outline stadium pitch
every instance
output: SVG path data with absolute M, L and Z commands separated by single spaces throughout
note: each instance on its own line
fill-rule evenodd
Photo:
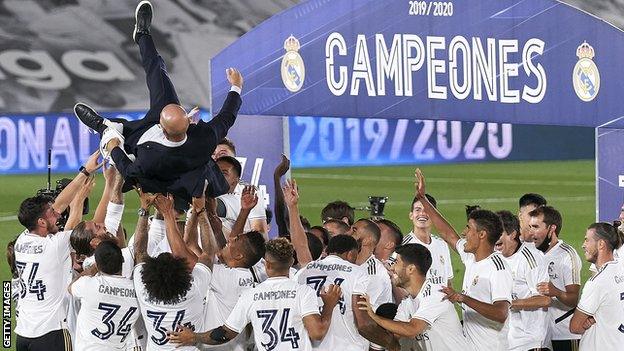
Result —
M 518 197 L 527 192 L 540 193 L 562 213 L 563 221 L 561 238 L 575 248 L 583 259 L 583 253 L 581 247 L 587 226 L 595 221 L 595 188 L 594 161 L 580 161 L 503 162 L 475 164 L 431 165 L 421 166 L 427 181 L 427 191 L 436 197 L 440 210 L 459 232 L 466 225 L 465 204 L 479 204 L 483 208 L 494 210 L 506 209 L 518 213 Z M 313 225 L 320 224 L 320 211 L 326 203 L 338 199 L 347 201 L 354 207 L 368 206 L 368 196 L 385 196 L 389 198 L 384 211 L 385 216 L 398 224 L 405 233 L 411 230 L 408 213 L 414 193 L 414 166 L 384 167 L 294 169 L 292 175 L 298 182 L 301 196 L 300 205 L 302 213 Z M 0 242 L 3 248 L 24 229 L 16 219 L 16 213 L 21 201 L 45 186 L 45 174 L 37 175 L 6 175 L 0 177 L 3 200 L 0 204 Z M 133 192 L 126 195 L 126 205 L 123 223 L 131 234 L 137 219 L 138 198 Z M 460 287 L 463 276 L 463 267 L 457 255 L 451 251 L 454 271 L 454 287 Z M 103 177 L 99 176 L 90 200 L 91 213 L 95 209 L 104 185 Z M 4 281 L 11 279 L 7 263 L 0 264 L 0 273 Z M 588 264 L 584 261 L 581 276 L 583 285 L 589 276 Z M 370 214 L 365 211 L 356 211 L 356 217 L 366 217 Z M 71 176 L 55 174 L 53 180 Z

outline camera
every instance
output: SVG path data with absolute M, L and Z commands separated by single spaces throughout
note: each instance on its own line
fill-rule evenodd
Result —
M 369 212 L 370 210 L 371 215 L 371 219 L 375 220 L 384 218 L 384 214 L 383 213 L 385 205 L 388 199 L 388 197 L 384 196 L 369 196 L 368 199 L 369 199 L 370 207 L 368 207 Z
M 53 189 L 51 189 L 51 149 L 48 149 L 47 182 L 47 188 L 39 189 L 36 194 L 38 196 L 43 195 L 55 199 L 67 186 L 73 180 L 68 178 L 63 178 L 56 181 L 56 187 Z M 63 230 L 67 220 L 69 216 L 69 207 L 61 214 L 56 224 L 61 232 Z M 87 197 L 84 202 L 83 211 L 83 215 L 89 214 L 89 200 Z

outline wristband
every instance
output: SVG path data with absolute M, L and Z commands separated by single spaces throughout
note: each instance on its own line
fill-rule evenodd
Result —
M 83 173 L 87 178 L 88 176 L 89 178 L 90 174 L 83 165 L 79 168 L 79 172 Z

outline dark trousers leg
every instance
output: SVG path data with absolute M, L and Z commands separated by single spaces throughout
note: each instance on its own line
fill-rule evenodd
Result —
M 135 130 L 141 129 L 146 125 L 151 125 L 159 121 L 161 111 L 167 104 L 179 104 L 179 100 L 173 84 L 169 78 L 163 58 L 159 55 L 153 41 L 151 35 L 140 34 L 137 41 L 139 46 L 141 57 L 141 61 L 146 74 L 146 81 L 149 92 L 150 102 L 150 109 L 142 120 L 124 122 L 124 136 L 129 139 Z M 126 143 L 132 143 L 131 140 L 126 139 Z
M 552 340 L 552 344 L 553 348 L 554 351 L 578 351 L 579 349 L 579 340 Z
M 68 351 L 72 350 L 71 337 L 67 329 L 62 329 L 60 330 L 55 330 L 37 338 L 27 338 L 17 335 L 16 342 L 16 351 Z

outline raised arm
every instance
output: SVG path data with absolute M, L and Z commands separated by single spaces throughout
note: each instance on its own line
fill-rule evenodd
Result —
M 241 209 L 233 226 L 228 238 L 228 241 L 235 239 L 238 235 L 242 234 L 249 215 L 258 202 L 258 198 L 256 193 L 256 189 L 253 185 L 248 185 L 244 187 L 241 196 Z
M 192 207 L 192 211 L 197 218 L 200 228 L 200 237 L 202 248 L 198 257 L 198 261 L 212 269 L 215 255 L 218 250 L 214 235 L 205 210 L 206 204 L 205 195 L 200 198 L 193 198 Z M 195 238 L 195 243 L 197 242 L 197 238 Z
M 134 259 L 136 265 L 145 261 L 148 256 L 147 250 L 148 244 L 148 225 L 149 211 L 156 197 L 154 194 L 143 193 L 140 188 L 136 190 L 139 195 L 141 208 L 145 210 L 143 215 L 139 215 L 135 229 L 134 244 Z
M 95 184 L 94 176 L 91 176 L 87 178 L 82 186 L 75 195 L 70 204 L 69 216 L 66 222 L 64 230 L 70 230 L 74 228 L 82 219 L 84 204 L 85 199 L 89 196 Z
M 228 68 L 226 71 L 227 79 L 233 87 L 227 96 L 220 111 L 213 119 L 206 123 L 199 121 L 198 126 L 207 132 L 213 134 L 216 140 L 220 140 L 226 136 L 228 131 L 234 123 L 239 109 L 241 105 L 241 98 L 240 94 L 243 84 L 243 78 L 240 72 L 234 68 Z
M 166 196 L 159 194 L 156 198 L 154 203 L 159 212 L 161 212 L 164 218 L 166 229 L 166 236 L 170 246 L 172 254 L 177 257 L 180 257 L 185 259 L 190 270 L 192 270 L 197 261 L 197 256 L 192 251 L 187 248 L 179 231 L 176 221 L 176 217 L 177 215 L 173 206 L 173 196 L 169 194 Z
M 198 211 L 205 212 L 205 206 L 200 209 L 193 206 L 187 213 L 187 219 L 184 232 L 183 239 L 187 247 L 197 256 L 201 255 L 201 249 L 198 243 Z
M 441 238 L 446 241 L 449 246 L 454 250 L 457 251 L 456 244 L 460 238 L 457 232 L 435 207 L 431 204 L 425 195 L 426 193 L 424 176 L 420 169 L 416 169 L 415 173 L 416 183 L 416 197 L 422 204 L 426 213 L 429 214 L 432 223 L 437 230 Z
M 115 167 L 109 164 L 108 166 L 104 165 L 102 174 L 103 173 L 105 181 L 104 189 L 102 195 L 94 213 L 93 222 L 100 223 L 104 222 L 108 204 L 110 200 L 112 190 L 114 186 L 115 178 L 115 173 L 117 173 Z
M 70 203 L 79 189 L 84 183 L 87 178 L 86 171 L 89 175 L 93 173 L 103 165 L 98 163 L 99 151 L 97 151 L 91 155 L 84 166 L 84 172 L 80 171 L 55 199 L 52 208 L 59 213 L 63 213 Z
M 214 235 L 215 240 L 218 248 L 221 249 L 227 244 L 227 240 L 223 232 L 223 225 L 221 220 L 218 216 L 216 212 L 216 198 L 206 197 L 206 211 L 209 222 Z
M 290 160 L 282 153 L 280 162 L 274 171 L 274 177 L 273 175 L 275 193 L 274 210 L 274 218 L 278 228 L 278 236 L 285 236 L 289 234 L 288 221 L 288 214 L 284 198 L 284 194 L 281 185 L 281 177 L 286 174 L 290 166 Z
M 287 205 L 290 216 L 289 223 L 290 221 L 290 230 L 291 242 L 297 255 L 297 259 L 301 267 L 312 261 L 312 256 L 309 247 L 305 230 L 301 222 L 298 206 L 299 195 L 296 180 L 292 179 L 286 181 L 283 189 L 285 201 Z

